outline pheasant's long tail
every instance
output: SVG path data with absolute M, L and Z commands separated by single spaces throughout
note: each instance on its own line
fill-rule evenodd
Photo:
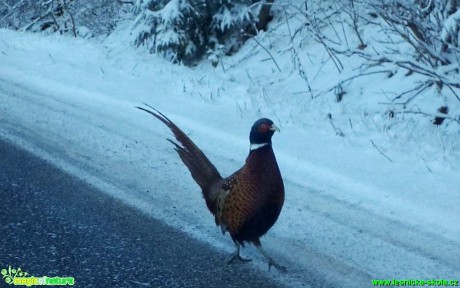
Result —
M 170 139 L 166 139 L 169 141 L 175 146 L 175 149 L 180 157 L 191 173 L 192 177 L 201 188 L 205 199 L 211 212 L 215 213 L 214 207 L 209 207 L 215 199 L 210 199 L 211 186 L 222 178 L 221 176 L 215 167 L 205 155 L 186 134 L 167 117 L 159 111 L 149 105 L 144 103 L 149 109 L 141 107 L 135 107 L 152 115 L 169 127 L 179 144 Z

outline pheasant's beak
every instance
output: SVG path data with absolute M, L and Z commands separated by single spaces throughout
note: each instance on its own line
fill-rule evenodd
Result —
M 273 124 L 270 128 L 269 130 L 274 131 L 276 131 L 280 132 L 280 130 L 277 126 Z

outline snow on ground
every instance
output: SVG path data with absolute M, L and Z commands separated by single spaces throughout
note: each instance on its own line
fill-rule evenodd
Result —
M 294 285 L 361 287 L 370 285 L 370 278 L 460 279 L 460 233 L 460 172 L 460 138 L 457 126 L 435 127 L 428 118 L 388 119 L 372 97 L 397 91 L 415 79 L 398 74 L 390 79 L 380 73 L 356 80 L 349 85 L 343 101 L 337 104 L 332 94 L 311 99 L 305 82 L 293 66 L 291 50 L 264 34 L 258 40 L 271 49 L 277 64 L 256 42 L 250 40 L 236 56 L 223 59 L 223 65 L 213 68 L 208 62 L 192 68 L 173 65 L 142 51 L 129 48 L 127 29 L 121 29 L 102 42 L 53 36 L 44 36 L 0 30 L 0 137 L 16 143 L 131 205 L 225 251 L 233 251 L 231 240 L 221 235 L 205 206 L 198 188 L 168 142 L 164 140 L 171 133 L 160 122 L 134 108 L 144 102 L 156 107 L 183 128 L 212 161 L 223 175 L 229 175 L 243 164 L 248 151 L 248 136 L 251 125 L 260 116 L 270 117 L 283 131 L 274 136 L 274 148 L 286 185 L 286 202 L 278 222 L 261 241 L 268 251 L 291 271 L 285 275 L 270 273 L 284 283 Z M 300 55 L 303 66 L 314 89 L 328 90 L 339 76 L 345 78 L 352 74 L 337 75 L 331 63 L 321 63 L 325 55 L 320 46 L 311 42 Z M 266 264 L 253 248 L 245 248 L 242 253 L 256 260 L 251 263 L 265 271 Z M 344 133 L 344 137 L 337 135 L 328 118 L 330 112 L 334 125 Z M 350 72 L 358 59 L 344 59 Z

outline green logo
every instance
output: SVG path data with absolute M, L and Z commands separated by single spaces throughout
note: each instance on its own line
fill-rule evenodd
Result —
M 2 269 L 1 272 L 2 278 L 7 284 L 14 285 L 22 286 L 45 285 L 53 286 L 56 285 L 74 285 L 75 281 L 73 277 L 50 277 L 46 276 L 38 277 L 31 276 L 27 277 L 28 273 L 22 270 L 20 267 L 16 269 L 11 267 L 11 265 L 9 265 L 8 269 Z
M 9 265 L 8 269 L 2 269 L 1 271 L 2 279 L 8 284 L 13 284 L 16 277 L 24 277 L 28 275 L 28 273 L 23 271 L 22 270 L 20 267 L 16 269 L 13 268 L 12 270 L 11 265 Z

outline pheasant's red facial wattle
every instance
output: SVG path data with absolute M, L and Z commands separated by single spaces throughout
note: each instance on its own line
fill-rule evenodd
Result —
M 261 126 L 260 124 L 258 131 L 261 133 L 266 133 L 270 128 L 270 126 L 266 124 L 262 124 Z

